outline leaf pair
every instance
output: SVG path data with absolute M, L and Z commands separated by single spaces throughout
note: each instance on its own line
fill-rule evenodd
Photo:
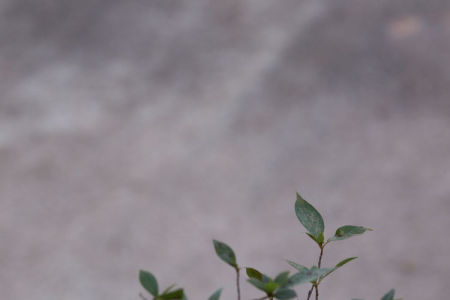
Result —
M 318 268 L 314 266 L 310 269 L 306 267 L 292 261 L 287 261 L 289 265 L 290 265 L 300 272 L 293 276 L 295 281 L 296 279 L 299 283 L 308 282 L 314 283 L 318 281 L 320 282 L 326 277 L 333 272 L 347 263 L 357 258 L 358 257 L 350 257 L 339 262 L 335 267 L 331 268 Z M 313 278 L 310 280 L 308 279 Z
M 247 277 L 249 277 L 248 282 L 257 288 L 265 293 L 269 298 L 273 297 L 277 299 L 284 300 L 291 299 L 297 297 L 296 291 L 288 288 L 288 284 L 290 279 L 289 275 L 289 271 L 281 272 L 273 279 L 266 275 L 253 268 L 248 268 L 246 268 Z
M 185 299 L 184 293 L 183 289 L 172 290 L 175 285 L 171 285 L 160 294 L 159 295 L 159 290 L 157 280 L 153 274 L 145 270 L 141 270 L 139 274 L 139 279 L 141 284 L 154 298 L 154 300 L 168 300 Z
M 331 268 L 318 268 L 314 266 L 311 269 L 301 266 L 302 267 L 300 271 L 292 276 L 289 280 L 288 285 L 289 286 L 297 285 L 298 284 L 307 283 L 309 282 L 314 283 L 318 281 L 323 277 L 332 272 L 334 270 Z
M 305 200 L 297 193 L 297 198 L 295 204 L 295 212 L 298 219 L 308 232 L 307 231 L 307 235 L 313 239 L 319 246 L 319 247 L 323 247 L 324 243 L 324 222 L 322 217 L 320 213 L 309 203 Z M 346 239 L 350 237 L 364 233 L 366 231 L 371 231 L 372 229 L 360 226 L 349 225 L 345 225 L 337 229 L 334 236 L 330 237 L 327 241 L 327 243 L 333 241 Z

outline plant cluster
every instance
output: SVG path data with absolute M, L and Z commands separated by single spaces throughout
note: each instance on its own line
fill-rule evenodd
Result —
M 311 287 L 308 292 L 306 300 L 310 300 L 314 292 L 316 300 L 319 298 L 319 287 L 323 280 L 332 273 L 357 257 L 351 257 L 344 259 L 332 267 L 322 267 L 322 259 L 325 246 L 332 242 L 346 239 L 373 229 L 361 226 L 347 225 L 339 227 L 332 236 L 325 240 L 324 233 L 324 222 L 320 213 L 297 193 L 297 198 L 295 204 L 295 213 L 299 221 L 307 231 L 306 234 L 316 243 L 320 250 L 317 264 L 309 268 L 293 261 L 288 260 L 287 263 L 296 270 L 291 276 L 290 270 L 281 272 L 273 278 L 252 267 L 240 266 L 237 262 L 236 256 L 231 247 L 224 243 L 213 239 L 214 250 L 219 258 L 233 268 L 236 274 L 236 279 L 237 299 L 241 300 L 240 283 L 240 273 L 243 269 L 248 277 L 247 282 L 262 292 L 263 296 L 255 300 L 271 300 L 276 299 L 280 300 L 299 299 L 294 287 L 299 284 L 310 283 Z M 170 286 L 160 293 L 157 281 L 154 275 L 147 271 L 141 270 L 139 274 L 139 279 L 142 286 L 153 296 L 153 300 L 187 300 L 187 297 L 182 288 L 175 288 L 175 284 Z M 392 289 L 380 299 L 382 300 L 394 300 L 395 290 Z M 207 300 L 219 300 L 222 290 L 218 288 Z M 147 300 L 141 293 L 140 295 L 143 300 Z

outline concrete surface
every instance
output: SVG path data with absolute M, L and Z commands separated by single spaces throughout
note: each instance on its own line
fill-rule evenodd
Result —
M 331 265 L 348 256 L 360 257 L 327 280 L 321 289 L 321 299 L 377 298 L 394 286 L 402 299 L 447 299 L 450 292 L 450 241 L 447 233 L 450 223 L 450 2 L 442 0 L 413 1 L 301 0 L 158 1 L 78 0 L 1 0 L 0 5 L 0 288 L 3 299 L 63 300 L 139 299 L 138 269 L 152 270 L 163 286 L 175 282 L 185 287 L 190 299 L 205 299 L 217 288 L 224 287 L 223 299 L 235 299 L 233 271 L 215 257 L 211 239 L 216 238 L 233 246 L 241 264 L 256 267 L 270 274 L 289 268 L 286 258 L 311 266 L 318 253 L 294 215 L 295 191 L 299 192 L 323 213 L 328 236 L 341 224 L 360 224 L 376 229 L 366 235 L 331 245 L 325 251 L 324 265 Z M 243 282 L 244 300 L 260 295 Z M 296 289 L 305 300 L 307 285 Z

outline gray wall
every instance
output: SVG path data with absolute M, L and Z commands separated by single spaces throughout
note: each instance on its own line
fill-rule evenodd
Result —
M 309 266 L 317 258 L 317 250 L 294 215 L 293 206 L 297 190 L 325 216 L 327 236 L 342 224 L 361 224 L 376 229 L 366 235 L 329 246 L 325 253 L 324 265 L 331 265 L 348 256 L 360 257 L 324 282 L 321 292 L 323 299 L 378 298 L 393 286 L 404 299 L 446 299 L 450 291 L 450 242 L 447 231 L 450 226 L 450 1 L 438 0 L 421 1 L 299 0 L 159 1 L 77 0 L 1 0 L 0 5 L 0 284 L 2 299 L 64 300 L 139 299 L 138 269 L 152 270 L 163 286 L 175 282 L 185 287 L 190 299 L 204 299 L 217 288 L 224 287 L 223 299 L 235 299 L 233 271 L 215 257 L 211 241 L 214 237 L 233 246 L 241 264 L 257 267 L 271 275 L 290 267 L 283 261 L 288 258 Z M 243 283 L 244 300 L 260 295 Z M 297 288 L 303 300 L 308 285 Z

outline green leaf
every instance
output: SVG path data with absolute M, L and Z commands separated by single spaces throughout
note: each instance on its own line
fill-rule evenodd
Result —
M 297 295 L 295 291 L 291 289 L 281 289 L 277 291 L 276 291 L 274 295 L 276 299 L 285 300 L 295 298 L 297 297 Z
M 219 300 L 222 290 L 222 288 L 221 288 L 217 290 L 207 299 L 210 300 Z
M 320 278 L 320 281 L 322 281 L 322 280 L 333 272 L 347 263 L 357 258 L 358 257 L 349 257 L 351 258 L 347 258 L 339 262 L 335 267 L 330 269 L 330 271 Z
M 149 272 L 144 270 L 140 270 L 139 277 L 140 282 L 141 284 L 149 293 L 155 297 L 158 296 L 158 284 L 156 279 L 153 274 Z
M 310 204 L 305 200 L 297 193 L 297 199 L 295 205 L 295 212 L 297 217 L 301 223 L 307 230 L 315 239 L 317 241 L 321 233 L 323 234 L 324 230 L 324 223 L 322 217 L 318 211 Z
M 349 257 L 351 258 L 347 258 L 338 263 L 335 267 L 335 269 L 336 269 L 355 259 L 358 257 Z
M 247 281 L 254 286 L 262 291 L 266 292 L 265 291 L 265 283 L 254 278 L 249 278 Z
M 301 272 L 307 271 L 308 269 L 308 268 L 304 266 L 299 264 L 292 261 L 287 260 L 287 263 L 296 269 Z
M 235 268 L 238 268 L 236 260 L 236 257 L 232 249 L 226 244 L 222 242 L 215 240 L 213 240 L 214 245 L 216 253 L 222 260 L 231 266 Z
M 284 271 L 286 272 L 282 272 L 277 275 L 274 280 L 279 286 L 283 286 L 288 282 L 289 276 L 290 271 Z
M 170 300 L 179 299 L 183 299 L 184 295 L 183 289 L 178 289 L 171 292 L 169 292 L 165 294 L 160 295 L 159 298 L 163 299 L 164 300 Z
M 291 286 L 303 283 L 315 281 L 319 279 L 321 277 L 333 270 L 332 268 L 313 268 L 315 267 L 311 268 L 311 269 L 299 272 L 290 277 L 286 286 Z
M 362 234 L 367 231 L 372 231 L 372 229 L 361 226 L 345 225 L 346 226 L 339 227 L 336 231 L 334 236 L 328 239 L 328 241 L 344 240 L 353 236 Z
M 263 274 L 257 270 L 253 268 L 246 268 L 246 273 L 249 278 L 254 278 L 260 281 L 264 280 L 263 279 Z
M 392 300 L 394 299 L 395 291 L 396 290 L 392 289 L 390 291 L 381 298 L 381 300 Z
M 271 280 L 271 281 L 268 282 L 264 284 L 264 291 L 268 294 L 272 294 L 279 286 L 279 284 Z

